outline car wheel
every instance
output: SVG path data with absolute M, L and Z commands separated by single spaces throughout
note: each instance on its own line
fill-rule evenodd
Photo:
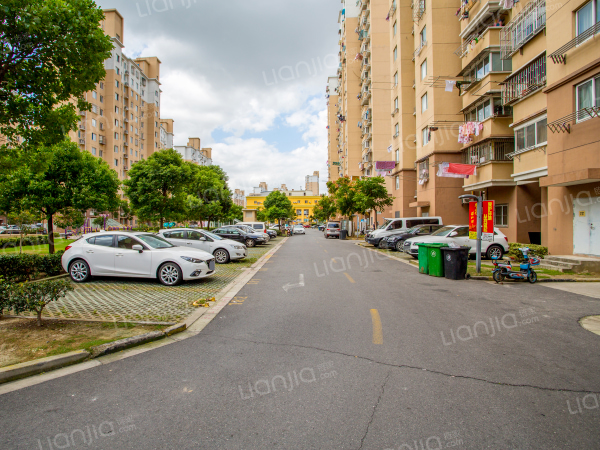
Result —
M 164 285 L 169 286 L 174 286 L 178 284 L 182 281 L 182 272 L 180 268 L 177 264 L 171 262 L 167 262 L 160 266 L 158 273 L 158 278 L 160 282 Z
M 215 256 L 215 261 L 220 264 L 225 264 L 229 262 L 230 260 L 230 256 L 228 251 L 224 249 L 218 249 L 214 251 L 213 256 Z
M 246 246 L 250 248 L 255 246 L 256 245 L 254 240 L 252 239 L 246 239 L 245 244 L 246 242 Z
M 396 247 L 395 247 L 397 251 L 402 252 L 403 250 L 403 241 L 399 241 L 396 243 Z
M 90 278 L 90 269 L 88 264 L 83 260 L 79 259 L 70 263 L 69 268 L 69 273 L 70 277 L 74 282 L 78 283 L 82 283 L 86 281 Z
M 382 239 L 378 242 L 377 247 L 380 249 L 384 249 L 384 246 L 383 239 Z
M 502 259 L 504 253 L 503 248 L 497 245 L 492 245 L 487 249 L 486 254 L 487 259 L 492 260 L 493 258 Z

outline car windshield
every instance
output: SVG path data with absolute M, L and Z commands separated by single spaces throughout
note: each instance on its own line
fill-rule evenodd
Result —
M 301 225 L 297 225 L 293 228 L 303 228 L 303 226 Z
M 432 234 L 431 236 L 447 236 L 450 232 L 454 230 L 455 227 L 449 226 L 441 228 L 433 233 Z
M 176 247 L 167 241 L 161 237 L 149 234 L 139 234 L 135 236 L 151 247 L 156 249 L 171 248 Z
M 383 229 L 387 228 L 387 226 L 393 221 L 389 219 L 388 219 L 379 227 L 377 228 L 379 229 Z
M 417 225 L 419 226 L 415 226 L 406 231 L 406 233 L 410 234 L 414 234 L 423 226 L 421 225 Z
M 210 232 L 203 230 L 202 232 L 207 236 L 215 240 L 222 240 L 224 239 L 219 236 Z

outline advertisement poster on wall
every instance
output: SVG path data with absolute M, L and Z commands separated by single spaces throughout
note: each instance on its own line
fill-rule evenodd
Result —
M 482 222 L 482 241 L 493 241 L 494 225 L 494 212 L 495 200 L 482 202 L 483 211 Z M 469 239 L 477 239 L 477 202 L 469 202 Z

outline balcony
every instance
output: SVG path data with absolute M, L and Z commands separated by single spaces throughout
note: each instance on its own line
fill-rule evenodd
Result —
M 426 9 L 426 1 L 424 0 L 413 0 L 412 4 L 411 5 L 413 20 L 417 24 L 421 19 L 425 13 Z
M 511 20 L 504 28 L 501 35 L 501 50 L 503 59 L 507 59 L 511 58 L 513 54 L 544 29 L 546 25 L 546 0 L 531 0 L 521 11 L 518 15 Z
M 469 17 L 469 11 L 480 1 L 478 0 L 468 0 L 467 2 L 462 4 L 460 10 L 459 16 L 459 20 L 461 20 L 465 19 Z
M 522 69 L 509 77 L 502 83 L 502 101 L 503 105 L 511 105 L 546 86 L 546 56 L 545 53 Z
M 81 145 L 85 145 L 86 143 L 85 139 L 79 139 L 79 144 Z
M 463 40 L 463 42 L 454 52 L 458 57 L 463 58 L 469 56 L 469 60 L 463 61 L 463 67 L 466 67 L 473 59 L 477 58 L 482 51 L 491 47 L 500 48 L 500 34 L 503 27 L 488 26 L 481 31 L 482 32 L 475 33 Z
M 463 164 L 471 164 L 480 165 L 491 162 L 501 162 L 511 161 L 510 156 L 508 156 L 514 152 L 514 138 L 508 138 L 504 139 L 489 139 L 475 144 L 463 150 Z
M 555 64 L 566 64 L 567 52 L 583 43 L 597 34 L 600 33 L 600 21 L 599 21 L 563 46 L 548 56 L 553 62 Z
M 552 133 L 564 133 L 571 134 L 571 124 L 580 123 L 593 118 L 600 118 L 600 107 L 590 107 L 581 109 L 562 118 L 552 122 L 547 125 Z
M 79 125 L 79 129 L 82 130 L 86 130 L 86 127 L 84 123 L 80 123 Z
M 101 136 L 103 135 L 99 136 L 99 144 L 104 145 L 106 144 L 106 140 L 105 136 Z
M 511 176 L 513 172 L 513 163 L 509 156 L 514 150 L 514 139 L 509 138 L 505 139 L 489 139 L 471 146 L 463 151 L 463 164 L 475 164 L 478 166 L 477 175 L 465 179 L 464 187 L 465 191 L 494 186 L 515 186 L 516 183 Z
M 414 50 L 412 61 L 416 61 L 415 60 L 421 53 L 424 47 L 425 48 L 427 45 L 427 41 L 425 40 L 426 41 L 422 41 L 415 51 Z

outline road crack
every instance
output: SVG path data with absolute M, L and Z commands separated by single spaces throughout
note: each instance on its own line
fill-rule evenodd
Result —
M 503 387 L 527 388 L 545 391 L 570 393 L 593 394 L 600 395 L 600 391 L 593 391 L 580 389 L 554 388 L 529 384 L 520 384 L 499 382 L 482 378 L 464 375 L 459 375 L 406 364 L 394 364 L 373 359 L 366 357 L 318 347 L 295 344 L 291 344 L 273 343 L 248 339 L 243 339 L 215 334 L 203 333 L 206 336 L 210 336 L 239 341 L 265 345 L 289 347 L 301 348 L 320 351 L 332 354 L 354 358 L 384 366 L 402 369 L 418 370 L 424 372 L 449 378 L 455 378 L 481 382 L 495 386 Z
M 364 442 L 368 434 L 371 425 L 374 419 L 377 408 L 384 394 L 385 387 L 391 374 L 391 370 L 386 376 L 381 387 L 381 391 L 377 400 L 376 404 L 374 405 L 372 413 L 364 434 L 361 440 L 360 446 L 358 450 L 360 450 L 363 448 Z

